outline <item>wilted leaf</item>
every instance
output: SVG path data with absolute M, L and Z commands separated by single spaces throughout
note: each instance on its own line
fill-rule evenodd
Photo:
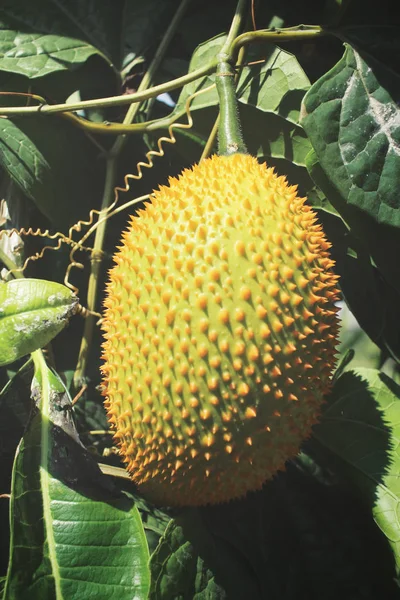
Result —
M 352 47 L 347 47 L 344 56 L 334 67 L 314 84 L 304 98 L 304 113 L 302 123 L 310 139 L 322 167 L 329 179 L 348 204 L 362 210 L 379 223 L 400 227 L 399 201 L 397 187 L 392 183 L 400 177 L 400 112 L 396 102 L 381 83 L 381 77 L 388 75 L 381 69 L 377 69 L 372 61 L 369 65 Z
M 32 391 L 40 410 L 34 414 L 18 451 L 14 468 L 11 507 L 12 547 L 4 600 L 19 598 L 33 600 L 79 598 L 113 599 L 118 600 L 146 599 L 149 583 L 147 547 L 139 515 L 132 499 L 116 490 L 102 474 L 89 454 L 79 442 L 71 418 L 71 402 L 62 383 L 47 367 L 42 356 L 35 357 L 36 370 Z
M 324 411 L 321 423 L 314 428 L 314 436 L 323 447 L 327 449 L 340 459 L 344 472 L 360 490 L 366 502 L 370 505 L 374 519 L 387 538 L 392 548 L 398 569 L 400 571 L 400 447 L 400 387 L 386 375 L 374 369 L 360 369 L 346 372 L 335 382 L 335 386 Z
M 10 363 L 27 354 L 44 346 L 66 326 L 76 307 L 78 300 L 69 289 L 58 283 L 34 279 L 19 279 L 0 284 L 0 364 L 2 365 Z

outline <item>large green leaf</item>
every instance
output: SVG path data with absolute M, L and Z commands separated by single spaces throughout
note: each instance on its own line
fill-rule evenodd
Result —
M 247 597 L 256 600 L 260 597 L 256 580 L 244 561 L 238 560 L 232 547 L 221 540 L 216 539 L 211 532 L 207 530 L 207 525 L 198 511 L 190 511 L 175 520 L 171 520 L 157 548 L 151 558 L 151 569 L 152 579 L 150 596 L 152 600 L 174 600 L 178 598 L 185 600 L 205 600 L 209 598 L 223 600 L 227 598 L 236 599 Z
M 376 223 L 367 215 L 348 205 L 321 166 L 316 154 L 313 150 L 306 158 L 307 168 L 312 178 L 351 228 L 340 233 L 337 229 L 326 233 L 333 244 L 332 252 L 337 263 L 337 270 L 341 277 L 341 288 L 352 312 L 371 339 L 385 351 L 395 357 L 400 358 L 400 344 L 398 310 L 400 299 L 400 265 L 397 257 L 400 250 L 400 243 L 396 229 Z M 352 256 L 349 255 L 348 247 L 354 251 Z
M 75 311 L 79 299 L 64 285 L 54 282 L 35 279 L 18 279 L 0 283 L 0 365 L 8 364 L 29 353 L 48 344 L 67 324 L 70 317 Z
M 279 474 L 259 492 L 250 494 L 245 499 L 221 505 L 182 511 L 169 525 L 151 559 L 152 583 L 150 596 L 152 600 L 208 600 L 212 598 L 287 600 L 332 600 L 338 598 L 345 600 L 375 600 L 380 595 L 386 600 L 398 598 L 390 578 L 394 575 L 390 552 L 375 525 L 366 518 L 358 503 L 331 474 L 303 454 L 295 463 L 288 463 L 286 472 Z M 376 549 L 375 555 L 370 552 L 371 544 Z
M 197 600 L 209 598 L 217 600 L 224 600 L 227 596 L 223 588 L 216 583 L 214 574 L 206 565 L 193 546 L 186 538 L 181 527 L 171 521 L 157 549 L 153 555 L 151 563 L 152 575 L 151 599 L 173 600 L 177 598 L 187 599 L 192 598 Z
M 400 206 L 397 189 L 393 182 L 400 177 L 400 112 L 396 102 L 384 85 L 394 77 L 371 60 L 367 61 L 351 47 L 347 45 L 343 58 L 327 73 L 316 82 L 305 96 L 302 123 L 309 137 L 324 171 L 347 203 L 363 211 L 378 223 L 400 227 Z
M 119 36 L 122 16 L 122 2 L 113 3 L 106 0 L 38 0 L 33 3 L 22 0 L 6 0 L 1 3 L 0 10 L 0 69 L 34 78 L 41 77 L 56 71 L 77 68 L 91 56 L 97 54 L 102 56 L 109 64 L 118 66 L 121 60 L 121 52 Z
M 102 474 L 89 454 L 80 443 L 71 419 L 71 402 L 61 381 L 49 369 L 40 353 L 35 357 L 36 371 L 31 392 L 41 411 L 35 411 L 16 456 L 12 487 L 11 512 L 11 548 L 5 599 L 60 600 L 83 598 L 130 600 L 147 598 L 149 582 L 147 545 L 139 515 L 132 499 L 125 494 L 118 492 Z
M 242 69 L 237 86 L 237 94 L 240 105 L 240 114 L 244 132 L 252 132 L 247 141 L 250 152 L 262 158 L 266 157 L 285 158 L 295 164 L 304 165 L 305 158 L 312 146 L 298 123 L 301 99 L 310 85 L 309 81 L 296 58 L 286 51 L 273 45 L 263 47 L 263 63 L 259 65 L 246 66 Z M 217 92 L 214 88 L 195 97 L 191 103 L 194 120 L 194 128 L 189 134 L 199 134 L 201 139 L 206 139 L 216 115 L 219 102 Z M 193 54 L 189 68 L 189 72 L 194 70 L 213 60 L 220 50 L 226 38 L 223 34 L 200 45 Z M 193 93 L 205 89 L 213 83 L 216 77 L 212 74 L 185 85 L 180 95 L 174 112 L 178 115 L 184 114 L 186 101 Z M 261 58 L 260 52 L 251 52 L 245 58 L 250 62 Z
M 321 422 L 314 430 L 314 436 L 323 447 L 339 458 L 345 473 L 361 491 L 366 502 L 370 504 L 375 521 L 387 538 L 393 550 L 398 572 L 400 571 L 400 429 L 400 387 L 386 375 L 374 369 L 359 369 L 345 372 L 336 382 L 332 393 L 325 408 Z

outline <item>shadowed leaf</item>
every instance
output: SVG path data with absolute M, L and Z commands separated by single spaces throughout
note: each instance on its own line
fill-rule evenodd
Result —
M 400 569 L 400 427 L 400 387 L 386 375 L 374 369 L 359 368 L 353 371 L 346 372 L 336 381 L 331 395 L 324 411 L 321 423 L 315 427 L 313 435 L 320 444 L 340 459 L 344 472 L 361 492 L 366 502 L 370 505 L 374 519 L 387 538 L 395 557 L 398 573 Z

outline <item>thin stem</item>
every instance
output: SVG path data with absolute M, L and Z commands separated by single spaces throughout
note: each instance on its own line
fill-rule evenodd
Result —
M 49 114 L 82 110 L 89 108 L 101 107 L 120 106 L 143 101 L 148 99 L 181 87 L 215 71 L 216 66 L 218 62 L 216 56 L 207 64 L 185 75 L 142 91 L 131 94 L 90 100 L 73 103 L 68 103 L 27 107 L 0 107 L 0 115 L 4 116 L 11 115 L 22 115 L 27 116 L 31 114 Z
M 257 42 L 268 42 L 266 43 L 276 42 L 280 43 L 282 42 L 306 40 L 324 36 L 329 33 L 318 26 L 313 26 L 301 25 L 299 26 L 285 29 L 269 30 L 263 30 L 244 33 L 235 38 L 228 52 L 230 60 L 234 60 L 235 57 L 240 48 L 246 45 Z
M 229 53 L 229 49 L 230 49 L 235 39 L 238 35 L 243 23 L 245 15 L 246 7 L 248 0 L 238 0 L 236 9 L 227 38 L 221 50 L 221 54 Z
M 218 130 L 220 117 L 220 114 L 218 114 L 214 123 L 213 127 L 209 136 L 206 144 L 203 150 L 202 154 L 200 158 L 200 162 L 206 158 L 209 157 L 215 144 L 216 139 L 218 134 Z
M 96 123 L 77 116 L 71 113 L 60 113 L 59 116 L 69 121 L 73 125 L 89 134 L 112 135 L 129 134 L 142 134 L 148 131 L 153 131 L 166 128 L 180 118 L 184 112 L 180 113 L 176 113 L 172 112 L 169 116 L 143 122 L 139 123 L 111 123 L 107 122 L 103 123 Z
M 87 307 L 90 312 L 95 312 L 97 299 L 97 294 L 102 252 L 108 219 L 100 220 L 96 232 L 93 250 L 91 257 L 91 269 L 88 284 Z M 168 46 L 188 5 L 189 0 L 182 0 L 180 5 L 175 15 L 165 33 L 150 65 L 140 84 L 138 91 L 140 93 L 147 89 L 151 84 L 155 74 L 163 59 Z M 105 211 L 110 206 L 114 199 L 115 178 L 118 158 L 127 139 L 125 134 L 116 139 L 108 155 L 106 170 L 106 176 L 102 202 L 101 211 Z M 74 378 L 75 387 L 79 388 L 84 383 L 87 361 L 96 321 L 94 315 L 89 314 L 85 321 L 84 330 Z M 140 107 L 138 102 L 130 106 L 122 124 L 127 125 L 133 121 Z
M 94 311 L 96 303 L 98 279 L 100 270 L 102 250 L 106 229 L 104 220 L 96 230 L 96 234 L 94 246 L 91 256 L 91 269 L 88 283 L 87 302 L 87 306 L 90 311 Z M 75 389 L 80 389 L 84 381 L 89 351 L 91 345 L 95 323 L 95 317 L 90 314 L 85 320 L 84 329 L 79 352 L 77 364 L 74 376 L 74 383 Z M 105 181 L 101 209 L 107 208 L 111 201 L 113 194 L 117 161 L 116 155 L 112 154 L 107 160 Z
M 160 65 L 164 57 L 166 51 L 175 33 L 181 19 L 182 18 L 190 0 L 182 0 L 180 5 L 164 35 L 159 46 L 147 71 L 143 77 L 138 89 L 139 93 L 149 88 Z M 132 123 L 140 107 L 140 103 L 136 102 L 131 104 L 123 123 L 125 125 Z M 125 134 L 117 139 L 111 152 L 118 154 L 122 149 L 127 139 Z
M 17 266 L 11 258 L 0 248 L 0 261 L 4 263 L 5 267 L 11 272 L 12 272 L 13 277 L 18 278 L 24 278 L 23 272 L 19 271 Z

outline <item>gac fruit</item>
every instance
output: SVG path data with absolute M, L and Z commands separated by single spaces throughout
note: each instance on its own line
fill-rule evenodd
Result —
M 189 169 L 152 194 L 150 203 L 132 219 L 115 256 L 107 287 L 104 319 L 103 382 L 108 418 L 115 431 L 114 436 L 131 477 L 150 500 L 163 505 L 200 505 L 224 502 L 258 489 L 295 455 L 317 421 L 324 395 L 329 390 L 337 337 L 337 277 L 333 272 L 328 243 L 312 209 L 296 193 L 296 189 L 250 155 L 237 154 L 229 156 L 214 156 Z

